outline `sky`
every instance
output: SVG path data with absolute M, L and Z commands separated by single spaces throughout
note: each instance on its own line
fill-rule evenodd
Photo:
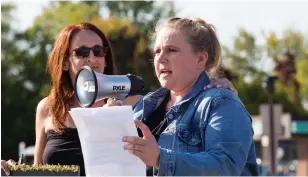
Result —
M 234 37 L 237 35 L 239 29 L 245 29 L 256 37 L 258 45 L 264 43 L 264 36 L 268 35 L 271 31 L 281 36 L 285 30 L 290 29 L 301 32 L 306 36 L 308 36 L 308 0 L 295 1 L 262 0 L 256 1 L 250 0 L 223 0 L 189 1 L 178 0 L 174 2 L 178 17 L 197 17 L 201 18 L 207 22 L 213 24 L 216 28 L 219 39 L 222 44 L 228 46 L 232 46 Z M 15 27 L 20 30 L 23 30 L 32 25 L 34 17 L 41 14 L 44 7 L 48 6 L 48 1 L 28 0 L 14 0 L 13 2 L 17 8 L 14 14 L 16 20 Z M 261 65 L 269 66 L 263 69 L 270 71 L 272 68 L 271 60 L 265 59 Z M 8 0 L 4 0 L 6 3 Z
M 284 30 L 291 28 L 298 30 L 308 35 L 308 1 L 236 1 L 208 1 L 204 2 L 200 1 L 196 1 L 193 3 L 187 1 L 183 1 L 176 3 L 180 11 L 179 15 L 188 16 L 195 16 L 200 17 L 215 25 L 222 41 L 228 44 L 234 35 L 236 35 L 239 28 L 243 28 L 256 35 L 261 36 L 263 30 L 267 35 L 271 30 L 281 35 Z
M 219 39 L 222 45 L 232 46 L 233 40 L 239 29 L 244 29 L 255 36 L 258 44 L 264 44 L 265 40 L 264 36 L 268 35 L 272 31 L 281 36 L 285 30 L 290 29 L 301 32 L 308 38 L 308 0 L 205 0 L 201 1 L 191 0 L 175 0 L 174 4 L 177 11 L 177 16 L 182 17 L 197 17 L 201 18 L 207 22 L 213 24 L 216 28 Z M 17 6 L 14 16 L 17 21 L 15 24 L 15 29 L 23 30 L 31 26 L 33 22 L 34 17 L 40 15 L 49 2 L 45 0 L 1 0 L 1 3 L 10 1 Z M 272 60 L 269 60 L 266 56 L 261 60 L 258 68 L 269 73 L 272 71 L 273 65 Z M 304 106 L 308 108 L 308 103 Z
M 285 0 L 283 1 L 271 0 L 267 1 L 263 0 L 255 1 L 248 0 L 236 1 L 227 0 L 205 1 L 187 1 L 179 0 L 175 2 L 175 6 L 178 12 L 177 15 L 181 17 L 199 17 L 212 24 L 217 28 L 217 32 L 222 43 L 226 45 L 232 44 L 233 38 L 237 33 L 239 28 L 243 28 L 257 36 L 263 36 L 262 31 L 266 36 L 271 30 L 281 35 L 286 29 L 291 28 L 299 31 L 308 36 L 308 1 L 289 1 Z M 17 5 L 17 9 L 14 16 L 19 21 L 16 24 L 20 30 L 25 29 L 32 25 L 34 17 L 38 15 L 42 12 L 44 6 L 47 6 L 48 1 L 27 0 L 22 1 L 20 0 L 10 1 Z M 4 0 L 6 3 L 8 0 Z

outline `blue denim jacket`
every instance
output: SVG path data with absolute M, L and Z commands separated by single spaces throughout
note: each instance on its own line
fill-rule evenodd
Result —
M 168 126 L 161 135 L 159 139 L 160 155 L 158 174 L 160 176 L 183 176 L 187 175 L 194 176 L 208 176 L 212 175 L 227 176 L 252 175 L 257 175 L 257 169 L 255 149 L 253 138 L 252 120 L 249 114 L 238 97 L 229 90 L 221 88 L 213 88 L 206 90 L 203 89 L 210 81 L 206 74 L 202 73 L 192 89 L 180 102 L 176 103 L 166 115 L 168 119 Z M 160 105 L 169 90 L 161 88 L 156 91 L 149 93 L 139 100 L 134 109 L 134 118 L 143 121 Z

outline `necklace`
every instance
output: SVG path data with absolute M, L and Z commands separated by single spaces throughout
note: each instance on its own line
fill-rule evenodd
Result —
M 156 127 L 152 130 L 152 134 L 154 134 L 155 131 L 155 135 L 160 135 L 161 133 L 160 132 L 164 126 L 166 122 L 167 124 L 168 122 L 168 120 L 165 115 L 164 118 L 157 127 Z
M 164 111 L 164 116 L 163 120 L 161 120 L 158 126 L 157 126 L 151 131 L 154 136 L 154 134 L 158 136 L 161 134 L 161 131 L 166 124 L 168 125 L 168 118 L 166 116 L 167 112 L 169 112 L 171 107 L 171 99 L 169 95 L 168 97 L 170 98 L 165 98 L 167 99 L 163 102 L 166 102 L 161 104 L 164 104 L 159 106 L 161 106 L 165 105 L 164 108 L 165 106 Z
M 170 111 L 172 106 L 175 104 L 171 101 L 171 96 L 170 96 L 166 106 L 166 113 Z

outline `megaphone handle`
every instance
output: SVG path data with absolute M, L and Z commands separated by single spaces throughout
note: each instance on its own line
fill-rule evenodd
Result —
M 124 101 L 120 100 L 117 100 L 115 101 L 121 105 L 123 105 Z
M 127 95 L 122 94 L 117 96 L 114 98 L 117 100 L 119 100 L 123 102 L 126 96 Z

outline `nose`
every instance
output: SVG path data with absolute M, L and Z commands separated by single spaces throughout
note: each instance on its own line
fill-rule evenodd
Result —
M 168 62 L 167 55 L 163 52 L 162 52 L 157 56 L 155 57 L 157 61 L 157 62 L 162 63 L 167 63 Z
M 93 51 L 91 50 L 88 57 L 87 56 L 87 61 L 90 62 L 91 62 L 97 58 L 95 57 Z

